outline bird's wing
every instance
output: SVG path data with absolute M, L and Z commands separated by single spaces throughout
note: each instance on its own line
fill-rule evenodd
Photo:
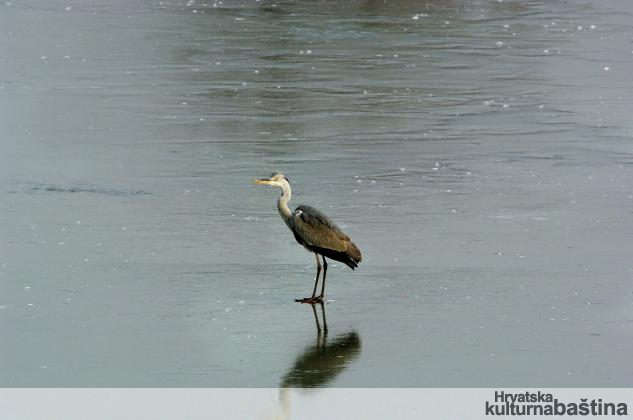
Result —
M 350 241 L 349 237 L 332 221 L 326 216 L 317 210 L 309 206 L 302 205 L 297 207 L 292 217 L 293 233 L 308 245 L 338 251 L 340 252 L 345 251 Z

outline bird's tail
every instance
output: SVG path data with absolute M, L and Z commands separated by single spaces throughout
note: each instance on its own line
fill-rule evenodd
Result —
M 350 261 L 345 263 L 353 269 L 357 267 L 362 260 L 362 255 L 359 249 L 354 243 L 350 241 L 347 247 L 345 252 Z

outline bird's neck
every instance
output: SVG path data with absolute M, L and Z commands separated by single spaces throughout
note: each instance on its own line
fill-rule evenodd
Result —
M 291 190 L 288 184 L 284 183 L 282 187 L 283 191 L 277 202 L 278 210 L 282 218 L 287 223 L 288 223 L 292 215 L 291 209 L 287 206 L 291 198 Z

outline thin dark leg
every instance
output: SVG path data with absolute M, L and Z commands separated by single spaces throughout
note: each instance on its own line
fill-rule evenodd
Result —
M 324 297 L 324 295 L 325 281 L 327 269 L 327 264 L 326 260 L 324 256 L 322 256 L 323 260 L 323 272 L 322 285 L 321 292 L 319 297 L 322 301 Z
M 311 299 L 312 298 L 313 300 L 316 294 L 316 291 L 318 283 L 319 277 L 321 270 L 321 266 L 319 258 L 319 255 L 315 253 L 316 260 L 317 264 L 317 274 L 313 291 Z
M 317 273 L 314 286 L 312 295 L 310 298 L 296 299 L 294 300 L 297 302 L 314 304 L 316 302 L 320 301 L 320 298 L 316 297 L 315 297 L 318 284 L 318 282 L 321 270 L 321 264 L 319 259 L 319 255 L 315 253 L 315 255 L 317 263 Z

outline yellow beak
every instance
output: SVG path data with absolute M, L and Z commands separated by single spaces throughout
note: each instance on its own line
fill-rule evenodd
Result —
M 272 185 L 272 180 L 268 178 L 263 178 L 261 179 L 255 179 L 255 184 L 262 185 Z

